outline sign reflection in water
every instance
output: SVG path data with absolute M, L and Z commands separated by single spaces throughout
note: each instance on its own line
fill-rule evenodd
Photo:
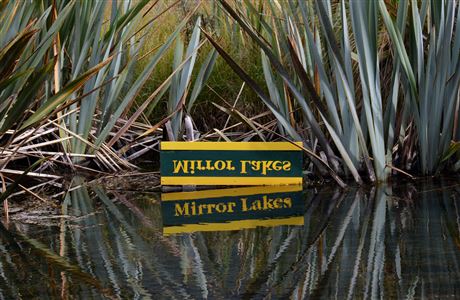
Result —
M 180 233 L 200 231 L 221 231 L 254 228 L 258 226 L 303 225 L 304 221 L 303 215 L 305 206 L 301 191 L 303 186 L 295 185 L 293 186 L 251 187 L 190 192 L 170 193 L 162 195 L 162 205 L 163 231 L 165 235 Z
M 393 186 L 350 188 L 346 191 L 327 186 L 319 190 L 311 189 L 302 191 L 303 226 L 279 226 L 227 231 L 207 231 L 190 233 L 163 235 L 162 208 L 159 195 L 105 190 L 98 185 L 85 185 L 83 180 L 75 180 L 63 203 L 64 218 L 49 224 L 26 224 L 11 218 L 8 228 L 0 228 L 0 299 L 70 298 L 87 299 L 370 299 L 460 299 L 460 188 L 458 178 L 447 181 L 430 181 Z M 224 222 L 222 218 L 207 221 L 210 225 L 199 225 L 209 229 L 216 224 L 231 224 L 235 219 Z M 266 217 L 280 221 L 298 216 L 287 215 Z M 195 203 L 208 204 L 205 198 Z M 191 215 L 181 220 L 193 219 Z M 268 187 L 261 190 L 268 194 Z M 246 195 L 249 201 L 255 197 Z M 257 218 L 247 222 L 257 222 Z

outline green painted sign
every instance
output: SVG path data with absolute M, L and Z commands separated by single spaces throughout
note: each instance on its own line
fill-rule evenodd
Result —
M 239 188 L 190 192 L 172 193 L 162 194 L 162 206 L 163 230 L 164 234 L 200 231 L 213 231 L 236 230 L 261 226 L 296 225 L 303 225 L 304 219 L 305 203 L 302 196 L 302 186 L 297 185 L 286 186 L 256 187 Z
M 301 142 L 292 143 L 288 142 L 162 142 L 160 158 L 161 164 L 161 185 L 275 185 L 302 184 L 302 153 Z

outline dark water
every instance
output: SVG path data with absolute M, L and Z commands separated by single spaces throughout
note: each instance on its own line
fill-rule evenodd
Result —
M 183 299 L 347 299 L 402 298 L 406 299 L 460 298 L 460 186 L 456 180 L 443 180 L 374 188 L 351 188 L 345 192 L 330 187 L 314 190 L 260 188 L 252 189 L 234 189 L 221 192 L 163 195 L 107 191 L 98 186 L 85 186 L 69 192 L 65 198 L 62 217 L 44 226 L 12 222 L 0 230 L 0 299 L 62 298 Z M 78 177 L 73 184 L 80 185 Z

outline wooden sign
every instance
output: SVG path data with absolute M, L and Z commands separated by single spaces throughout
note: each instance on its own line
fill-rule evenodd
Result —
M 301 142 L 292 143 L 288 142 L 162 142 L 160 157 L 161 185 L 277 185 L 302 184 L 302 159 Z
M 254 187 L 188 192 L 162 194 L 162 203 L 163 233 L 166 235 L 176 233 L 182 233 L 200 231 L 222 231 L 254 228 L 258 226 L 303 225 L 304 221 L 305 202 L 302 196 L 302 185 L 290 185 L 287 186 Z

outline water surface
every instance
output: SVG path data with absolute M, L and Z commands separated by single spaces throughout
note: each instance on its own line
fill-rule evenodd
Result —
M 260 188 L 165 195 L 105 190 L 102 186 L 87 185 L 70 191 L 65 197 L 60 217 L 44 225 L 12 221 L 0 230 L 0 299 L 41 297 L 46 298 L 199 299 L 348 299 L 375 298 L 460 298 L 460 187 L 457 180 L 443 180 L 370 188 L 351 188 L 345 192 L 331 187 L 311 190 Z M 72 185 L 77 186 L 84 180 L 75 178 Z

